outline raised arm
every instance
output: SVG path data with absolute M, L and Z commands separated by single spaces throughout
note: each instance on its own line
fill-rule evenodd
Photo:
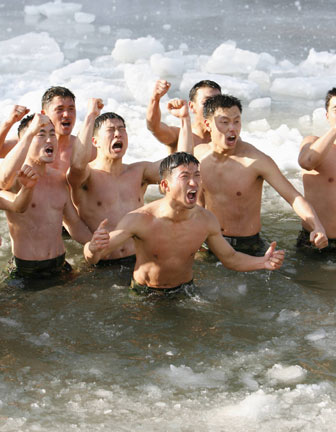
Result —
M 167 107 L 170 113 L 181 120 L 181 125 L 178 142 L 177 151 L 181 152 L 185 152 L 193 154 L 194 143 L 193 142 L 193 136 L 191 126 L 191 121 L 189 113 L 188 103 L 186 100 L 178 99 L 173 99 L 168 102 Z
M 316 169 L 327 155 L 329 151 L 336 139 L 336 125 L 328 130 L 325 134 L 320 137 L 314 136 L 309 136 L 304 139 L 301 144 L 298 160 L 299 163 L 302 168 L 309 171 Z
M 45 115 L 36 113 L 32 120 L 27 129 L 18 143 L 6 156 L 3 161 L 1 165 L 0 176 L 0 188 L 7 190 L 12 187 L 15 180 L 18 172 L 21 168 L 27 156 L 28 150 L 33 138 L 40 130 L 44 126 L 50 123 L 50 119 Z
M 275 270 L 281 268 L 284 258 L 284 250 L 275 250 L 276 242 L 273 242 L 263 257 L 258 257 L 252 256 L 239 252 L 235 251 L 223 237 L 220 231 L 220 227 L 217 220 L 212 223 L 212 231 L 208 237 L 207 242 L 211 250 L 218 258 L 224 266 L 232 270 L 245 272 L 264 269 L 269 270 Z
M 34 186 L 36 185 L 38 178 L 37 174 L 31 166 L 24 165 L 18 174 L 18 178 L 21 188 L 18 193 L 14 194 L 13 192 L 5 191 L 0 191 L 0 208 L 4 210 L 18 213 L 22 213 L 26 211 L 32 198 Z
M 281 172 L 278 167 L 272 159 L 266 156 L 261 162 L 262 166 L 262 171 L 264 179 L 290 204 L 297 215 L 308 224 L 311 229 L 310 240 L 317 248 L 322 249 L 328 245 L 328 241 L 325 230 L 318 217 L 314 209 L 286 178 Z
M 167 93 L 169 89 L 171 84 L 164 80 L 158 80 L 155 84 L 152 96 L 149 102 L 146 119 L 147 119 L 147 127 L 158 140 L 164 144 L 170 147 L 170 151 L 172 152 L 176 151 L 179 133 L 179 128 L 173 126 L 169 126 L 162 122 L 161 121 L 160 99 Z
M 17 143 L 19 139 L 14 139 L 6 140 L 7 135 L 11 128 L 15 123 L 20 121 L 26 115 L 31 111 L 24 106 L 18 105 L 14 105 L 9 115 L 8 119 L 3 122 L 0 126 L 0 158 L 4 158 L 7 154 Z
M 169 101 L 167 107 L 170 113 L 181 120 L 181 127 L 178 142 L 178 146 L 177 151 L 182 151 L 190 153 L 194 152 L 193 151 L 193 137 L 191 127 L 191 123 L 189 113 L 188 105 L 187 101 L 179 99 L 174 99 Z M 154 184 L 159 183 L 160 179 L 159 174 L 159 167 L 161 160 L 152 163 L 150 162 L 146 163 L 144 173 L 144 181 L 150 184 Z
M 102 99 L 94 98 L 90 98 L 88 104 L 88 108 L 87 113 L 79 132 L 74 144 L 73 147 L 70 165 L 70 170 L 67 177 L 69 182 L 72 187 L 78 187 L 85 181 L 88 176 L 88 164 L 91 160 L 92 148 L 92 141 L 95 119 L 100 114 L 101 110 L 104 106 Z

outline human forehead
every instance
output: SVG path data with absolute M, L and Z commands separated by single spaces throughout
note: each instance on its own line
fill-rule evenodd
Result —
M 196 95 L 197 100 L 203 100 L 217 95 L 221 92 L 217 89 L 209 87 L 202 87 L 197 90 Z
M 122 127 L 123 129 L 125 126 L 122 120 L 117 118 L 112 118 L 114 119 L 106 119 L 102 124 L 100 129 L 118 128 Z
M 46 106 L 46 110 L 51 109 L 55 109 L 65 107 L 69 108 L 70 107 L 75 108 L 75 102 L 71 97 L 67 97 L 55 96 Z
M 234 118 L 241 117 L 241 113 L 238 107 L 237 106 L 233 106 L 229 108 L 226 108 L 220 107 L 215 110 L 214 114 L 214 118 L 217 117 L 221 117 Z
M 195 165 L 197 164 L 190 162 L 192 163 L 186 164 L 184 164 L 180 165 L 172 170 L 172 174 L 178 176 L 183 173 L 194 174 L 199 172 L 199 165 Z

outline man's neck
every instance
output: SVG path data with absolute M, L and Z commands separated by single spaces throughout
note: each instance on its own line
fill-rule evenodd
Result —
M 29 158 L 29 155 L 24 163 L 34 168 L 34 171 L 41 177 L 45 175 L 47 167 L 47 164 L 43 162 Z
M 210 134 L 206 127 L 204 123 L 204 121 L 199 121 L 195 120 L 192 124 L 192 132 L 196 135 L 200 137 L 204 142 L 209 142 L 210 140 Z
M 92 162 L 95 168 L 115 175 L 120 175 L 124 168 L 122 158 L 118 159 L 115 159 L 101 155 L 98 154 L 96 159 Z
M 194 208 L 187 208 L 182 205 L 174 200 L 170 199 L 169 197 L 165 196 L 162 200 L 160 208 L 160 217 L 166 218 L 174 222 L 181 222 L 190 219 L 193 213 Z

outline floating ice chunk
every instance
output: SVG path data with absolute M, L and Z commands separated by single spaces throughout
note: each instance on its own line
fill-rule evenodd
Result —
M 264 52 L 259 55 L 258 65 L 255 67 L 264 71 L 270 71 L 276 64 L 276 59 L 271 55 L 267 53 Z
M 255 83 L 260 87 L 263 92 L 268 91 L 271 83 L 269 75 L 266 72 L 258 70 L 254 70 L 256 71 L 251 72 L 248 77 L 249 80 L 254 82 Z
M 71 63 L 64 67 L 60 69 L 58 69 L 51 73 L 50 77 L 50 81 L 56 84 L 61 83 L 67 80 L 72 78 L 74 76 L 79 75 L 86 71 L 90 69 L 91 65 L 90 60 L 88 59 L 81 59 L 83 60 L 78 60 L 73 63 Z
M 304 128 L 307 128 L 311 126 L 311 119 L 310 115 L 303 115 L 305 116 L 301 116 L 298 120 L 299 125 Z
M 213 410 L 212 417 L 215 413 L 219 420 L 224 417 L 236 417 L 240 418 L 244 417 L 253 420 L 261 420 L 276 414 L 280 408 L 278 404 L 278 399 L 276 395 L 265 394 L 264 390 L 259 390 L 249 395 L 244 399 L 240 402 L 235 405 L 227 406 L 219 410 Z
M 150 58 L 150 64 L 153 72 L 161 77 L 180 76 L 183 74 L 185 67 L 184 61 L 182 57 L 178 58 L 172 58 L 165 55 L 159 54 L 153 54 Z
M 26 72 L 28 70 L 51 71 L 57 68 L 63 63 L 64 57 L 57 42 L 46 33 L 28 33 L 5 41 L 0 41 L 0 68 L 3 74 L 4 73 Z
M 164 52 L 164 48 L 161 43 L 151 36 L 143 37 L 134 40 L 128 39 L 121 39 L 117 40 L 114 48 L 112 52 L 112 57 L 116 60 L 121 63 L 133 63 L 139 59 L 149 59 L 152 54 Z
M 267 120 L 265 119 L 260 119 L 262 120 L 257 120 L 249 122 L 248 124 L 248 128 L 251 132 L 260 131 L 265 132 L 269 130 L 270 128 L 270 126 Z
M 124 78 L 127 86 L 137 103 L 143 105 L 147 105 L 153 90 L 153 86 L 157 78 L 157 76 L 153 74 L 148 64 L 137 64 L 133 65 L 126 65 L 124 72 Z
M 225 93 L 232 94 L 239 98 L 244 99 L 250 100 L 259 96 L 259 89 L 257 84 L 253 82 L 247 80 L 241 79 L 234 77 L 216 74 L 211 75 L 205 77 L 205 74 L 201 72 L 186 72 L 183 76 L 180 86 L 180 91 L 187 97 L 190 89 L 194 84 L 204 79 L 210 79 L 216 82 L 221 86 L 223 95 Z
M 164 30 L 170 30 L 171 28 L 171 24 L 165 24 L 162 26 Z
M 53 2 L 49 2 L 42 4 L 38 6 L 25 6 L 24 11 L 27 15 L 33 15 L 40 14 L 44 15 L 48 17 L 56 16 L 69 15 L 73 14 L 81 10 L 82 5 L 78 3 L 64 3 L 60 0 L 56 0 Z
M 291 366 L 284 366 L 280 364 L 275 364 L 272 368 L 267 371 L 267 377 L 272 381 L 286 383 L 294 383 L 300 381 L 306 377 L 307 371 L 299 365 Z
M 316 127 L 320 126 L 324 127 L 327 126 L 328 123 L 326 117 L 326 110 L 323 108 L 318 108 L 314 110 L 312 116 L 313 125 Z
M 171 364 L 168 372 L 166 369 L 162 369 L 158 372 L 175 385 L 181 387 L 207 387 L 211 388 L 221 386 L 223 385 L 223 381 L 225 381 L 225 376 L 223 371 L 215 371 L 211 370 L 203 373 L 197 373 L 193 371 L 190 367 L 183 365 L 177 367 Z
M 278 322 L 290 321 L 295 318 L 296 318 L 301 314 L 297 311 L 292 311 L 284 309 L 282 310 L 281 310 L 277 319 Z
M 231 41 L 222 44 L 214 50 L 205 67 L 205 70 L 210 73 L 230 74 L 241 73 L 249 73 L 256 68 L 259 61 L 260 56 L 256 53 L 236 48 L 236 44 Z
M 0 318 L 0 322 L 7 325 L 11 327 L 17 327 L 21 325 L 12 319 L 10 318 Z
M 271 99 L 270 97 L 266 97 L 264 98 L 260 98 L 252 100 L 249 104 L 249 108 L 254 109 L 261 109 L 270 108 L 271 104 Z
M 278 95 L 295 97 L 305 99 L 311 99 L 316 100 L 324 96 L 327 91 L 333 86 L 336 80 L 336 76 L 329 76 L 322 79 L 318 77 L 305 77 L 283 78 L 278 78 L 274 80 L 270 90 L 273 95 Z
M 311 75 L 315 75 L 320 74 L 324 72 L 328 73 L 336 73 L 336 54 L 327 52 L 325 51 L 321 52 L 317 52 L 312 48 L 309 52 L 308 58 L 299 65 L 300 69 L 304 74 Z
M 326 331 L 322 328 L 321 328 L 305 336 L 305 339 L 313 342 L 316 341 L 326 338 L 327 335 Z
M 80 12 L 76 12 L 74 16 L 76 22 L 79 23 L 90 24 L 94 22 L 96 17 L 94 16 L 96 15 L 88 13 Z

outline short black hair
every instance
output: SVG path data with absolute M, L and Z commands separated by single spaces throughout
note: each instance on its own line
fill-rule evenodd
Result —
M 162 160 L 159 167 L 160 179 L 164 179 L 167 175 L 172 173 L 172 170 L 176 168 L 181 165 L 188 165 L 192 163 L 199 166 L 199 162 L 197 158 L 191 154 L 186 152 L 176 152 L 171 154 Z
M 18 136 L 20 139 L 24 129 L 25 130 L 28 127 L 32 120 L 35 114 L 30 114 L 22 119 L 19 124 L 18 129 Z
M 117 119 L 121 120 L 125 128 L 126 128 L 126 124 L 124 119 L 119 115 L 113 112 L 107 112 L 100 115 L 95 119 L 93 135 L 95 136 L 97 131 L 106 120 L 111 119 Z
M 328 91 L 326 95 L 325 102 L 325 108 L 327 112 L 328 110 L 331 98 L 336 96 L 336 87 L 334 87 Z
M 237 98 L 233 96 L 224 94 L 220 94 L 222 95 L 218 95 L 208 98 L 205 102 L 203 108 L 203 116 L 207 119 L 213 116 L 215 112 L 218 108 L 230 108 L 236 106 L 237 106 L 241 114 L 242 112 L 242 106 L 241 101 Z
M 209 80 L 201 80 L 192 87 L 189 92 L 189 99 L 190 101 L 194 101 L 195 98 L 198 90 L 201 88 L 211 88 L 219 90 L 220 93 L 221 91 L 221 89 L 220 85 L 213 81 Z
M 59 96 L 63 98 L 69 97 L 70 98 L 75 102 L 75 95 L 68 89 L 64 87 L 58 86 L 53 86 L 46 90 L 42 97 L 42 108 L 43 108 L 50 103 L 55 97 Z

